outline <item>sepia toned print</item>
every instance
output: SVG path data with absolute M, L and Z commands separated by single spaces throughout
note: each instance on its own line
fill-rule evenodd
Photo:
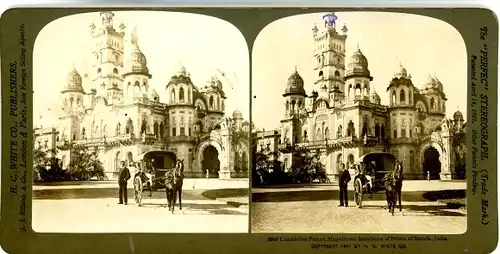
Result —
M 460 234 L 466 231 L 465 189 L 466 117 L 459 107 L 466 104 L 466 51 L 463 39 L 453 27 L 441 21 L 427 17 L 407 14 L 372 12 L 343 12 L 339 13 L 318 13 L 288 17 L 269 24 L 258 36 L 253 49 L 252 120 L 255 126 L 252 136 L 252 180 L 252 232 L 311 233 L 384 233 Z
M 248 233 L 249 121 L 248 65 L 249 61 L 247 45 L 239 30 L 227 22 L 208 16 L 171 12 L 133 11 L 106 11 L 69 16 L 53 21 L 42 30 L 37 38 L 34 51 L 34 158 L 33 229 L 38 232 L 177 232 L 195 233 L 226 232 Z

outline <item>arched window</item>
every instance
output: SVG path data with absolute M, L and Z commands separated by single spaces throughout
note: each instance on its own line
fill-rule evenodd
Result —
M 337 138 L 341 138 L 342 136 L 342 126 L 341 124 L 338 128 L 337 133 Z
M 72 96 L 70 99 L 70 107 L 73 107 L 73 103 L 74 99 Z
M 319 77 L 320 79 L 323 78 L 323 71 L 320 71 L 319 73 Z
M 431 98 L 430 103 L 431 109 L 434 110 L 435 110 L 435 102 L 434 98 Z
M 339 79 L 340 77 L 340 73 L 337 69 L 334 74 L 335 76 L 335 78 Z
M 160 138 L 163 138 L 164 136 L 164 126 L 163 122 L 160 123 L 159 132 Z
M 295 111 L 295 106 L 296 102 L 294 99 L 291 104 L 291 110 L 294 111 Z
M 298 107 L 299 109 L 302 108 L 302 104 L 303 106 L 302 101 L 299 101 L 298 103 Z
M 404 89 L 403 88 L 400 92 L 400 103 L 406 103 L 406 94 Z
M 303 134 L 303 138 L 304 142 L 307 142 L 308 140 L 307 134 L 307 130 L 304 130 Z
M 116 127 L 116 135 L 120 135 L 121 125 L 119 122 Z
M 397 103 L 396 100 L 396 92 L 394 91 L 392 92 L 391 101 L 391 105 L 395 105 Z
M 147 123 L 145 119 L 143 119 L 141 126 L 141 134 L 146 133 L 147 131 Z
M 140 92 L 140 85 L 139 81 L 135 81 L 134 86 L 134 92 L 137 94 L 141 93 Z
M 393 126 L 393 138 L 398 138 L 396 126 Z
M 380 127 L 378 123 L 375 125 L 375 135 L 378 139 L 381 135 L 380 134 Z
M 98 68 L 97 73 L 100 74 L 101 72 L 101 68 Z
M 347 132 L 347 136 L 355 136 L 355 129 L 354 124 L 351 120 L 348 124 Z
M 179 99 L 180 101 L 184 101 L 185 96 L 184 95 L 184 89 L 181 87 L 179 90 Z
M 213 108 L 214 106 L 214 100 L 213 96 L 210 96 L 209 102 L 210 108 Z
M 326 127 L 324 132 L 324 136 L 326 136 L 323 138 L 328 139 L 329 139 L 329 134 L 330 136 L 328 127 Z
M 134 133 L 133 132 L 133 121 L 129 118 L 126 125 L 126 134 Z
M 406 127 L 402 127 L 401 130 L 401 137 L 404 138 L 406 137 Z
M 353 88 L 352 84 L 350 84 L 348 90 L 348 96 L 349 98 L 352 94 L 352 90 Z
M 83 126 L 81 136 L 84 137 L 85 137 L 85 133 L 86 135 L 85 131 L 86 131 L 84 127 Z
M 157 122 L 155 120 L 154 125 L 154 134 L 156 138 L 159 138 L 159 126 Z
M 363 123 L 362 132 L 362 137 L 367 136 L 368 134 L 368 124 L 365 120 Z
M 187 93 L 188 97 L 188 102 L 191 102 L 191 88 L 188 88 L 188 95 Z
M 322 139 L 321 134 L 321 129 L 319 128 L 317 128 L 316 133 L 316 140 L 321 140 Z
M 116 68 L 114 68 L 113 71 L 114 74 L 118 74 L 118 69 Z
M 355 94 L 357 95 L 361 94 L 361 86 L 358 82 L 355 87 Z
M 173 103 L 175 102 L 175 92 L 174 88 L 172 88 L 170 102 Z

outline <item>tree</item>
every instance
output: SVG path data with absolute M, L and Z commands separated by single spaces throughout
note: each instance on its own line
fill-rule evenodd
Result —
M 96 178 L 99 180 L 105 179 L 104 168 L 102 162 L 98 158 L 96 151 L 89 151 L 87 147 L 77 146 L 72 146 L 70 149 L 71 158 L 70 156 L 70 162 L 67 169 L 69 174 L 71 175 L 72 180 L 91 180 L 92 178 Z
M 68 176 L 66 172 L 59 166 L 59 161 L 56 157 L 57 151 L 56 149 L 51 149 L 45 150 L 38 147 L 33 150 L 34 172 L 34 181 L 58 181 L 67 180 Z
M 291 169 L 288 173 L 289 177 L 296 183 L 309 183 L 314 180 L 318 180 L 322 181 L 326 180 L 326 173 L 325 166 L 322 164 L 318 155 L 311 155 L 306 152 L 298 151 L 293 153 L 292 165 Z

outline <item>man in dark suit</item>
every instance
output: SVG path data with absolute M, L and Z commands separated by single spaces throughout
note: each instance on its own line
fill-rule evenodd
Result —
M 341 166 L 341 171 L 339 179 L 340 197 L 340 205 L 338 206 L 342 207 L 343 206 L 348 207 L 348 199 L 347 188 L 348 184 L 351 179 L 351 176 L 344 163 L 342 163 Z
M 129 170 L 125 165 L 125 161 L 121 161 L 121 168 L 118 175 L 119 193 L 119 203 L 117 204 L 123 204 L 127 205 L 127 200 L 128 202 L 127 195 L 127 181 L 131 178 Z

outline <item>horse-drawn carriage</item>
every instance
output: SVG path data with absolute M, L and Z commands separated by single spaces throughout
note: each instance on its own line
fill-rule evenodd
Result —
M 179 199 L 180 209 L 182 209 L 181 198 L 183 175 L 183 162 L 177 159 L 175 153 L 164 151 L 151 151 L 138 155 L 139 161 L 136 162 L 136 171 L 133 176 L 134 196 L 134 200 L 138 206 L 142 206 L 143 195 L 144 191 L 149 191 L 149 197 L 151 197 L 154 191 L 165 189 L 166 190 L 168 205 L 172 210 L 175 203 L 176 191 L 179 195 Z
M 368 153 L 360 157 L 355 164 L 356 171 L 356 175 L 353 182 L 354 188 L 354 201 L 357 207 L 361 209 L 364 194 L 367 193 L 371 195 L 377 192 L 386 191 L 386 195 L 389 188 L 392 192 L 392 186 L 397 184 L 397 182 L 402 181 L 402 168 L 398 167 L 398 171 L 396 176 L 397 180 L 394 181 L 395 170 L 397 163 L 396 158 L 392 153 L 374 152 L 372 153 Z M 393 196 L 387 198 L 388 204 L 392 202 Z

